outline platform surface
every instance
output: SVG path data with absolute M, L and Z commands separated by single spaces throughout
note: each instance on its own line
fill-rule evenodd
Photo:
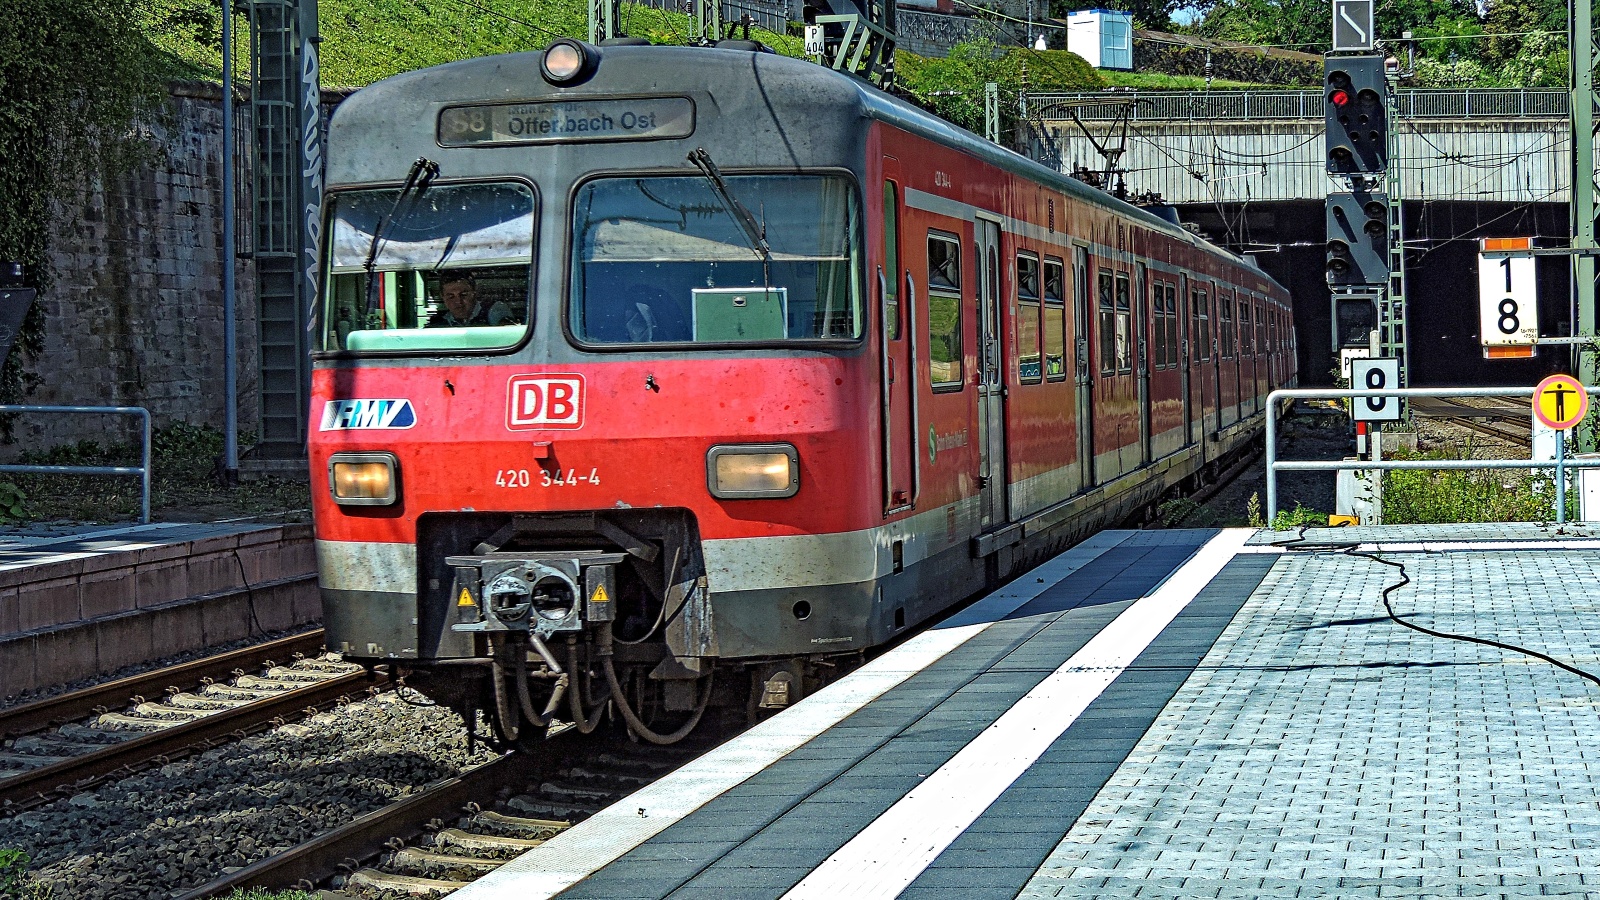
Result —
M 1421 625 L 1531 647 L 1593 672 L 1600 666 L 1600 539 L 1580 528 L 1498 525 L 1309 530 L 1305 535 L 1240 531 L 1103 532 L 815 695 L 453 895 L 457 898 L 923 898 L 1600 896 L 1600 688 L 1526 655 L 1405 630 L 1385 615 L 1380 595 L 1399 570 L 1331 546 L 1344 541 L 1403 565 L 1411 583 L 1393 595 L 1397 613 Z
M 50 564 L 66 560 L 148 549 L 280 527 L 277 523 L 241 522 L 218 522 L 214 523 L 157 523 L 113 526 L 101 525 L 56 526 L 0 532 L 0 571 Z

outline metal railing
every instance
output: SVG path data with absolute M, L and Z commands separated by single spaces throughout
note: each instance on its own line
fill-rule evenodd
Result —
M 1081 120 L 1114 120 L 1121 105 L 1106 105 L 1108 100 L 1120 97 L 1138 101 L 1133 116 L 1134 121 L 1294 119 L 1324 121 L 1326 114 L 1324 97 L 1319 90 L 1221 90 L 1180 92 L 1107 92 L 1060 94 L 1031 94 L 1024 96 L 1028 118 L 1067 119 L 1075 107 Z M 1399 117 L 1412 119 L 1567 118 L 1570 96 L 1566 91 L 1534 89 L 1466 89 L 1462 90 L 1400 90 L 1396 99 Z
M 1297 460 L 1277 460 L 1277 417 L 1269 414 L 1266 425 L 1266 519 L 1269 525 L 1275 521 L 1278 513 L 1277 471 L 1368 471 L 1425 470 L 1553 469 L 1556 483 L 1555 521 L 1565 522 L 1566 491 L 1565 469 L 1600 468 L 1600 458 L 1584 459 L 1564 459 L 1564 432 L 1557 431 L 1556 458 L 1548 461 L 1534 460 L 1469 459 L 1463 460 L 1349 460 L 1331 461 Z M 1291 399 L 1333 399 L 1379 397 L 1420 397 L 1443 398 L 1492 397 L 1532 397 L 1535 389 L 1531 387 L 1407 388 L 1364 390 L 1346 389 L 1279 389 L 1268 395 L 1268 408 L 1273 410 L 1280 401 Z
M 10 464 L 0 465 L 0 472 L 82 475 L 139 476 L 141 480 L 141 524 L 150 523 L 151 471 L 151 419 L 147 410 L 140 407 L 48 406 L 19 405 L 0 405 L 0 413 L 43 413 L 131 415 L 141 419 L 141 465 L 137 467 L 111 466 L 75 466 Z

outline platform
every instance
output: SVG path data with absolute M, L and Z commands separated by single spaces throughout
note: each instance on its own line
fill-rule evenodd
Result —
M 1386 617 L 1379 593 L 1399 580 L 1397 569 L 1331 549 L 1325 542 L 1354 542 L 1404 566 L 1412 582 L 1393 596 L 1397 612 L 1423 625 L 1532 647 L 1589 670 L 1600 669 L 1600 537 L 1583 528 L 1498 525 L 1312 529 L 1292 547 L 1296 534 L 1223 531 L 1104 532 L 813 696 L 453 895 L 458 900 L 560 898 L 786 898 L 1600 896 L 1600 688 L 1524 655 L 1408 631 Z

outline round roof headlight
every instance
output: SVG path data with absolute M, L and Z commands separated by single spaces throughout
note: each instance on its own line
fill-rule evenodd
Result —
M 547 82 L 559 86 L 567 86 L 580 83 L 592 75 L 598 63 L 599 52 L 597 48 L 572 39 L 561 39 L 552 43 L 546 50 L 541 61 L 541 74 Z

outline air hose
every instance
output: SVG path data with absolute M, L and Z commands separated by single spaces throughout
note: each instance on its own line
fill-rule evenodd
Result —
M 590 734 L 595 730 L 610 698 L 609 694 L 598 702 L 590 713 L 586 716 L 583 710 L 582 681 L 574 677 L 568 697 L 570 713 L 576 729 L 582 734 Z M 574 675 L 580 671 L 576 639 L 568 638 L 568 669 Z
M 610 623 L 601 626 L 598 650 L 609 689 L 619 711 L 631 732 L 651 744 L 666 745 L 677 743 L 690 734 L 697 725 L 708 705 L 712 690 L 712 675 L 708 673 L 705 677 L 700 698 L 690 718 L 677 730 L 668 734 L 661 734 L 650 729 L 630 707 L 615 671 L 611 649 Z

